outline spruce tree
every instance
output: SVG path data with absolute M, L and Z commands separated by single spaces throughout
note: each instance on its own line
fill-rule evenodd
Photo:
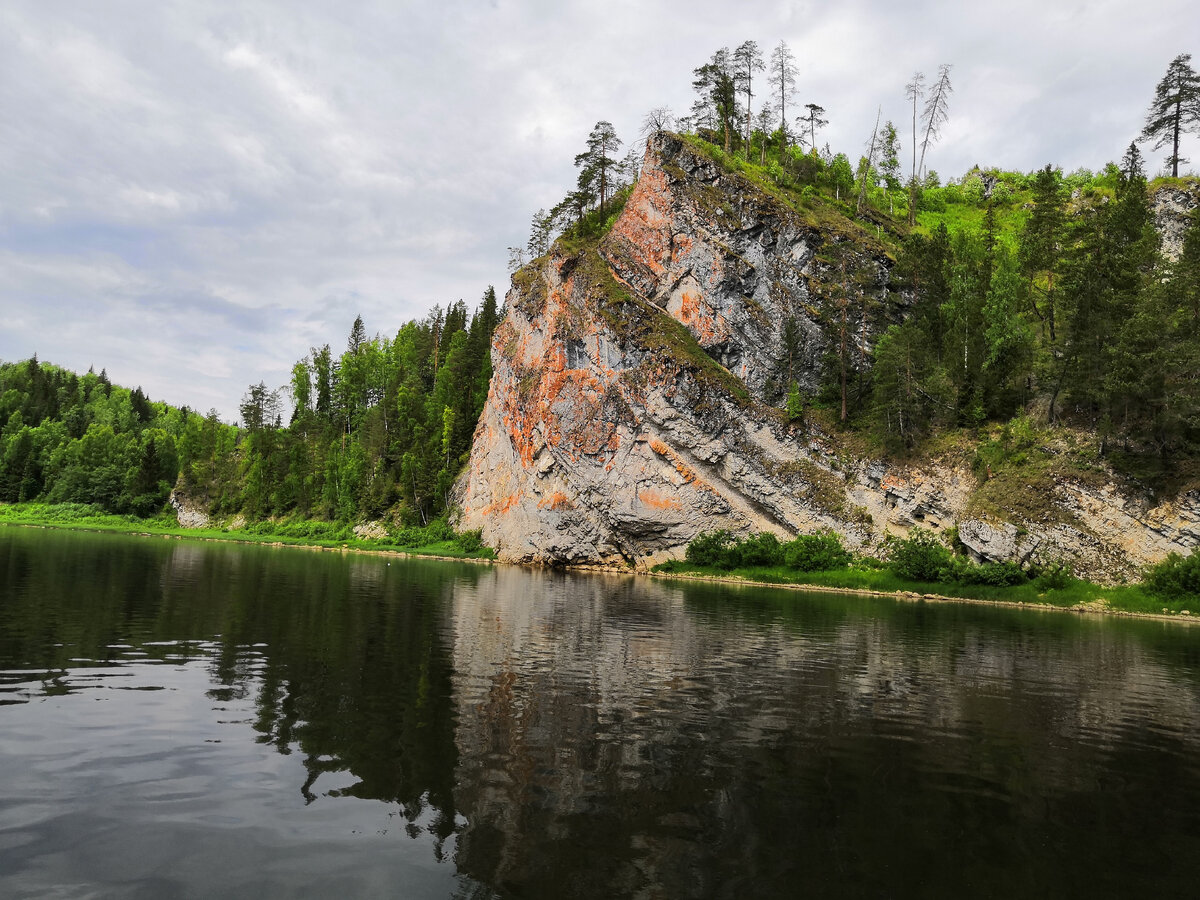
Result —
M 1183 132 L 1197 130 L 1200 126 L 1200 78 L 1190 64 L 1191 54 L 1180 54 L 1169 65 L 1166 73 L 1157 86 L 1141 137 L 1143 141 L 1154 139 L 1154 150 L 1170 144 L 1173 150 L 1165 162 L 1171 167 L 1172 177 L 1178 177 L 1179 163 L 1188 161 L 1181 157 L 1179 152 L 1180 136 Z
M 1033 185 L 1033 208 L 1023 228 L 1020 239 L 1019 260 L 1021 274 L 1027 279 L 1029 301 L 1034 313 L 1047 331 L 1052 345 L 1056 340 L 1055 295 L 1055 279 L 1059 265 L 1064 228 L 1066 223 L 1064 197 L 1059 174 L 1049 164 L 1038 172 Z M 1042 296 L 1042 304 L 1038 303 L 1038 294 Z

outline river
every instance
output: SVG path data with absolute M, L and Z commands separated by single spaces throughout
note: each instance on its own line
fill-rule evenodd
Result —
M 961 605 L 929 605 L 768 589 L 151 538 L 0 527 L 0 897 L 547 897 L 1064 897 L 1193 896 L 1200 873 L 1200 630 L 1169 623 Z

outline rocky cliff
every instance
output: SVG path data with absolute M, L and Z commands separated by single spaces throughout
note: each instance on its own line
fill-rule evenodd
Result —
M 1145 562 L 1200 543 L 1200 495 L 1194 493 L 1159 506 L 1099 479 L 1072 480 L 1069 468 L 1041 467 L 1038 483 L 989 494 L 965 461 L 949 459 L 917 469 L 861 458 L 815 427 L 790 425 L 779 411 L 788 383 L 816 390 L 828 351 L 846 341 L 852 361 L 867 360 L 877 333 L 904 314 L 905 298 L 889 288 L 890 257 L 871 231 L 825 208 L 795 205 L 713 160 L 684 139 L 667 135 L 649 143 L 641 177 L 611 231 L 600 241 L 558 241 L 552 252 L 516 273 L 492 348 L 494 375 L 466 470 L 455 488 L 461 529 L 479 529 L 504 560 L 552 564 L 594 563 L 645 566 L 679 555 L 698 532 L 722 527 L 741 534 L 763 529 L 784 537 L 821 528 L 836 528 L 852 547 L 871 553 L 885 536 L 918 525 L 936 530 L 952 528 L 979 558 L 1064 558 L 1092 577 L 1119 578 Z M 1016 502 L 1023 493 L 1037 495 L 1037 503 Z

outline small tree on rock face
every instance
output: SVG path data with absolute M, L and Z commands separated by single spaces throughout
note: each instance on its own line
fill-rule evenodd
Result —
M 1170 143 L 1172 152 L 1165 162 L 1171 167 L 1172 177 L 1178 177 L 1179 164 L 1188 161 L 1179 154 L 1180 136 L 1182 132 L 1197 130 L 1200 125 L 1200 78 L 1190 65 L 1191 54 L 1180 54 L 1169 65 L 1166 73 L 1157 86 L 1141 137 L 1142 141 L 1155 140 L 1154 150 Z
M 664 131 L 670 130 L 674 124 L 674 118 L 669 107 L 663 106 L 651 109 L 643 119 L 641 135 L 644 139 L 653 136 L 659 136 Z
M 816 148 L 816 133 L 817 129 L 828 124 L 828 121 L 822 117 L 826 110 L 819 105 L 814 103 L 809 103 L 804 106 L 808 111 L 808 115 L 797 120 L 799 124 L 802 121 L 807 123 L 810 139 L 810 146 L 814 151 Z
M 532 217 L 530 235 L 526 248 L 531 259 L 535 259 L 544 255 L 548 252 L 554 217 L 543 209 L 539 209 Z

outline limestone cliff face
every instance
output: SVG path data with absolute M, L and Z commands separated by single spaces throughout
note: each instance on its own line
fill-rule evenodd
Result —
M 783 322 L 792 317 L 800 337 L 793 377 L 815 388 L 827 338 L 817 323 L 822 266 L 814 256 L 831 239 L 759 190 L 755 192 L 670 136 L 648 146 L 642 177 L 614 228 L 598 247 L 556 250 L 517 273 L 493 345 L 494 376 L 466 472 L 457 489 L 463 529 L 483 528 L 483 536 L 506 560 L 551 563 L 654 563 L 676 555 L 699 532 L 715 528 L 774 531 L 781 535 L 825 526 L 848 530 L 855 545 L 869 535 L 838 515 L 842 476 L 828 470 L 823 454 L 761 399 L 778 400 L 784 390 L 772 362 L 781 358 Z M 870 271 L 880 292 L 886 289 L 888 259 L 857 254 L 856 269 Z
M 942 531 L 955 526 L 963 542 L 981 559 L 1066 559 L 1092 578 L 1117 579 L 1172 550 L 1186 551 L 1200 542 L 1200 495 L 1185 495 L 1166 507 L 1067 479 L 1028 488 L 1046 496 L 1048 512 L 978 503 L 979 481 L 965 464 L 948 462 L 915 468 L 853 458 L 816 429 L 789 426 L 778 409 L 791 379 L 814 391 L 822 375 L 823 356 L 847 335 L 854 354 L 866 359 L 879 330 L 903 315 L 905 299 L 888 288 L 890 261 L 869 233 L 843 219 L 805 217 L 764 189 L 722 169 L 678 138 L 668 135 L 649 144 L 641 178 L 611 232 L 597 244 L 571 246 L 565 242 L 515 274 L 492 350 L 494 375 L 467 469 L 455 487 L 460 529 L 478 529 L 504 560 L 550 564 L 653 564 L 679 555 L 699 532 L 723 527 L 739 534 L 762 530 L 787 536 L 833 527 L 856 549 L 878 553 L 882 537 L 920 526 Z

